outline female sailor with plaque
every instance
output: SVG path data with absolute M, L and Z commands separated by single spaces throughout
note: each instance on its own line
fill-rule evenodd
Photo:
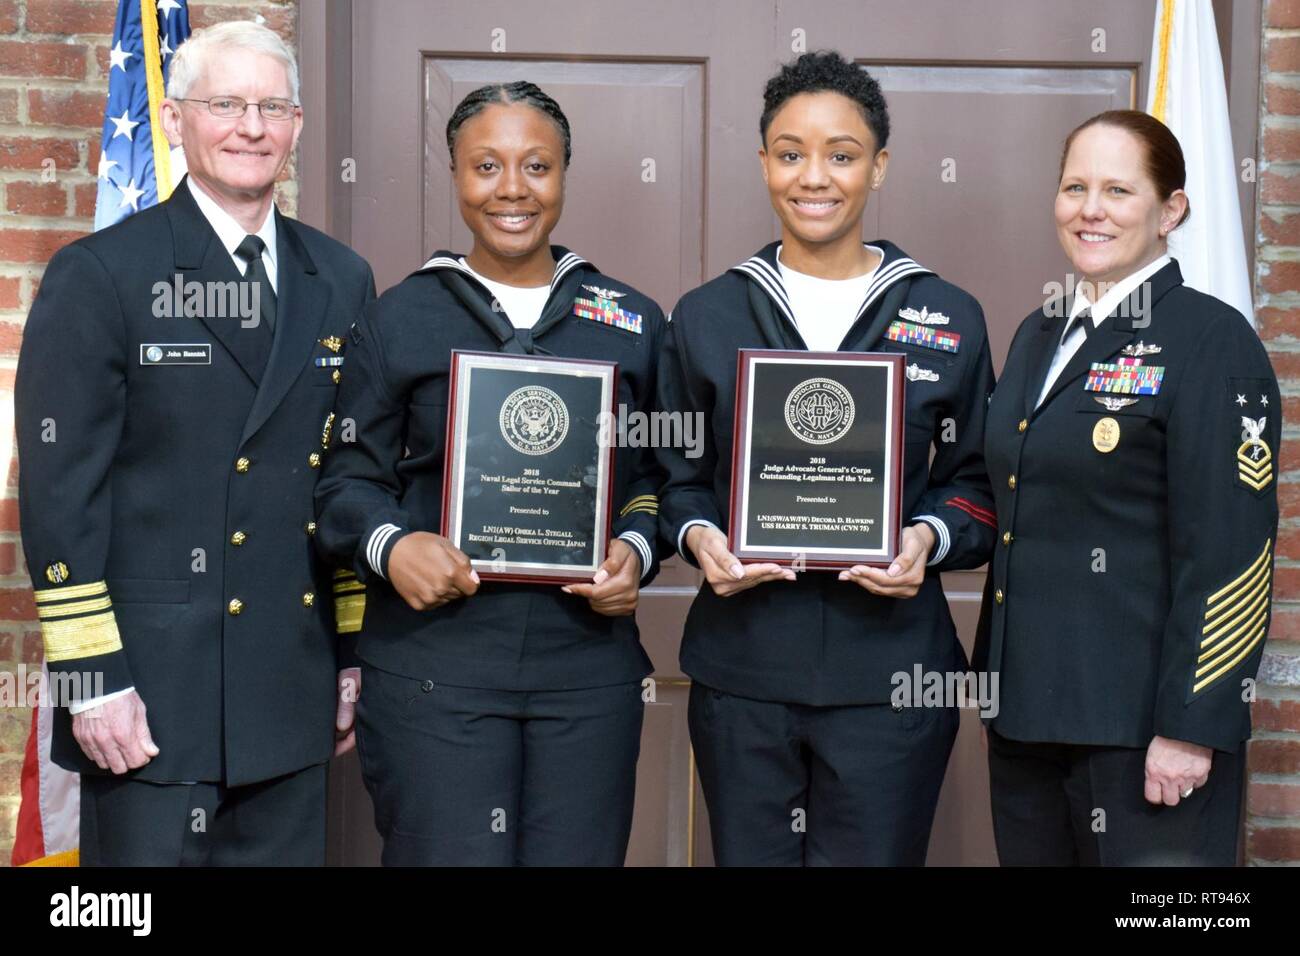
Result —
M 958 724 L 955 709 L 891 703 L 898 673 L 964 670 L 965 664 L 937 572 L 980 566 L 993 548 L 995 522 L 982 456 L 984 408 L 994 377 L 979 303 L 885 241 L 861 242 L 862 218 L 868 197 L 885 179 L 888 114 L 877 82 L 833 52 L 801 55 L 767 83 L 759 157 L 783 238 L 682 299 L 673 311 L 659 373 L 659 403 L 666 409 L 704 413 L 704 454 L 691 459 L 677 449 L 660 452 L 668 477 L 661 495 L 660 530 L 707 578 L 687 616 L 681 664 L 692 679 L 688 721 L 709 812 L 715 855 L 720 864 L 918 864 L 924 861 L 936 800 Z M 729 497 L 733 486 L 734 421 L 738 349 L 900 352 L 907 379 L 901 485 L 896 489 L 905 523 L 891 566 L 796 572 L 800 562 L 742 564 L 728 548 Z M 789 390 L 789 426 L 806 441 L 809 460 L 820 458 L 832 417 L 843 421 L 849 393 L 804 381 Z M 880 411 L 858 400 L 854 416 L 880 416 Z
M 546 454 L 575 446 L 580 415 L 538 377 L 523 379 L 483 417 L 488 427 L 457 432 L 456 447 L 447 447 L 448 405 L 470 401 L 469 389 L 450 386 L 453 350 L 617 361 L 617 403 L 641 411 L 653 401 L 654 369 L 665 322 L 655 302 L 575 254 L 547 242 L 561 215 L 570 147 L 569 123 L 555 101 L 529 82 L 478 88 L 459 103 L 446 128 L 460 213 L 475 237 L 468 256 L 442 251 L 367 309 L 353 329 L 338 397 L 337 422 L 352 432 L 333 443 L 317 492 L 317 543 L 327 557 L 369 583 L 357 653 L 364 664 L 357 733 L 363 776 L 374 803 L 385 864 L 622 865 L 629 835 L 643 710 L 641 682 L 651 670 L 633 619 L 640 585 L 657 573 L 656 516 L 660 472 L 649 450 L 619 447 L 614 451 L 609 555 L 585 584 L 506 583 L 480 578 L 467 554 L 439 533 L 445 500 L 477 501 L 485 494 L 514 494 L 520 504 L 500 511 L 500 525 L 527 525 L 532 540 L 573 535 L 552 513 L 566 508 L 566 489 L 539 487 L 536 501 L 523 494 Z M 444 457 L 508 455 L 524 460 L 505 483 L 481 471 L 473 488 L 444 489 Z M 504 562 L 516 561 L 511 543 L 499 549 Z
M 1270 617 L 1273 554 L 1278 520 L 1276 457 L 1281 433 L 1281 397 L 1266 351 L 1245 318 L 1231 305 L 1185 286 L 1178 262 L 1167 254 L 1168 237 L 1189 215 L 1185 163 L 1177 137 L 1148 114 L 1125 110 L 1097 114 L 1070 133 L 1063 150 L 1054 207 L 1058 239 L 1080 281 L 1070 296 L 1049 301 L 1020 324 L 987 414 L 986 448 L 1001 525 L 975 655 L 977 666 L 999 674 L 1000 710 L 986 722 L 994 831 L 1003 865 L 1235 865 L 1250 707 Z

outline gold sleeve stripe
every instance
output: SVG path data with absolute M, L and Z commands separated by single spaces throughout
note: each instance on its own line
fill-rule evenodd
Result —
M 1225 633 L 1223 637 L 1207 648 L 1201 653 L 1197 660 L 1198 664 L 1218 654 L 1222 648 L 1239 638 L 1243 633 L 1252 630 L 1266 618 L 1268 610 L 1267 602 L 1261 601 L 1253 615 L 1241 625 Z
M 78 616 L 92 612 L 105 611 L 111 608 L 111 599 L 105 595 L 101 597 L 93 598 L 88 600 L 38 606 L 38 616 L 41 621 L 49 621 Z
M 625 516 L 630 513 L 637 510 L 648 510 L 653 509 L 651 513 L 657 513 L 658 501 L 657 496 L 647 494 L 635 497 L 626 503 L 620 511 L 620 516 Z
M 348 582 L 340 582 L 333 585 L 333 592 L 337 595 L 352 593 L 364 593 L 367 586 L 356 580 Z
M 1271 575 L 1265 575 L 1253 589 L 1245 594 L 1240 600 L 1213 621 L 1205 624 L 1203 634 L 1207 635 L 1201 642 L 1202 647 L 1217 640 L 1224 632 L 1236 626 L 1243 619 L 1253 613 L 1262 604 L 1267 602 Z M 1230 612 L 1233 616 L 1227 617 Z
M 1207 605 L 1216 605 L 1225 594 L 1235 589 L 1258 571 L 1261 566 L 1267 563 L 1271 549 L 1271 538 L 1265 544 L 1261 553 L 1243 573 L 1219 591 L 1211 595 L 1207 600 Z
M 1193 676 L 1192 695 L 1196 694 L 1218 682 L 1248 657 L 1264 639 L 1269 611 L 1272 564 L 1271 539 L 1266 541 L 1260 553 L 1243 572 L 1206 599 L 1200 650 Z
M 120 651 L 122 646 L 114 615 L 109 611 L 88 616 L 41 622 L 47 661 L 53 662 L 97 656 Z
M 365 593 L 357 593 L 335 598 L 336 628 L 338 633 L 355 633 L 361 630 L 365 606 Z
M 1197 693 L 1229 672 L 1251 654 L 1259 643 L 1263 640 L 1266 630 L 1262 623 L 1253 634 L 1243 640 L 1248 642 L 1232 659 L 1193 685 L 1193 692 Z M 1224 653 L 1230 653 L 1233 648 Z
M 356 573 L 347 569 L 337 569 L 332 573 L 335 580 L 339 579 L 356 578 Z
M 101 595 L 108 593 L 106 581 L 98 581 L 86 584 L 40 589 L 34 591 L 35 600 L 37 604 L 84 598 Z

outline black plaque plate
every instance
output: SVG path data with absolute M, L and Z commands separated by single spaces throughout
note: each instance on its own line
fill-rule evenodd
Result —
M 739 350 L 728 546 L 742 562 L 837 570 L 859 564 L 887 566 L 897 554 L 899 537 L 904 397 L 904 360 L 902 355 L 874 353 Z
M 612 446 L 607 437 L 617 392 L 617 366 L 613 363 L 587 360 L 453 350 L 445 462 L 442 534 L 469 556 L 481 578 L 567 583 L 588 582 L 607 556 L 611 511 Z

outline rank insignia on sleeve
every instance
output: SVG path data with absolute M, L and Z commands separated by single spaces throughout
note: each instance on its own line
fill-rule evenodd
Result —
M 1164 366 L 1145 366 L 1140 358 L 1126 358 L 1114 363 L 1092 363 L 1085 382 L 1085 391 L 1141 395 L 1155 395 L 1159 393 L 1165 370 Z
M 930 312 L 924 305 L 919 312 L 913 308 L 907 307 L 899 310 L 898 314 L 901 319 L 921 325 L 943 326 L 948 324 L 950 320 L 947 316 L 939 312 Z
M 336 336 L 331 336 L 319 340 L 319 343 L 332 352 L 337 353 L 340 351 L 343 345 L 343 340 Z
M 1266 415 L 1256 419 L 1244 416 L 1240 419 L 1243 427 L 1241 435 L 1242 443 L 1238 448 L 1236 453 L 1238 478 L 1245 485 L 1255 491 L 1262 491 L 1273 479 L 1272 458 L 1271 451 L 1267 443 L 1261 436 L 1266 425 Z
M 597 294 L 594 298 L 575 297 L 573 311 L 577 316 L 637 334 L 642 334 L 642 315 L 621 308 L 614 299 Z M 594 287 L 584 285 L 583 289 L 592 290 Z M 597 292 L 608 292 L 602 289 Z M 618 293 L 620 297 L 624 294 Z
M 333 588 L 336 620 L 336 629 L 338 633 L 355 633 L 361 630 L 364 614 L 366 596 L 364 584 L 358 580 L 354 572 L 340 569 L 334 572 Z
M 52 662 L 98 656 L 120 651 L 122 646 L 106 582 L 102 580 L 78 585 L 61 584 L 52 588 L 36 589 L 33 594 L 40 623 L 47 661 Z M 46 568 L 47 579 L 56 571 L 67 577 L 67 567 L 61 562 L 55 562 Z
M 1228 582 L 1207 597 L 1204 603 L 1201 638 L 1188 696 L 1189 701 L 1218 682 L 1250 658 L 1265 638 L 1270 613 L 1272 557 L 1271 540 L 1266 540 L 1257 556 Z
M 886 338 L 901 344 L 909 344 L 951 353 L 958 353 L 961 336 L 954 332 L 937 330 L 931 327 L 909 322 L 895 320 L 891 322 L 886 331 Z
M 48 581 L 53 584 L 61 584 L 69 578 L 69 570 L 66 564 L 60 561 L 49 563 L 45 571 L 45 575 Z
M 921 367 L 916 363 L 912 363 L 906 367 L 906 375 L 909 381 L 917 381 L 938 382 L 940 377 L 938 373 Z

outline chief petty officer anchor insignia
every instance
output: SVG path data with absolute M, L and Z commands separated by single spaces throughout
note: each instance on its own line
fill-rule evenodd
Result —
M 1268 393 L 1262 390 L 1268 383 L 1254 380 L 1234 380 L 1230 385 L 1233 401 L 1241 415 L 1241 442 L 1236 451 L 1236 472 L 1238 481 L 1257 494 L 1263 492 L 1273 480 L 1273 459 L 1271 450 L 1265 436 L 1268 422 Z

